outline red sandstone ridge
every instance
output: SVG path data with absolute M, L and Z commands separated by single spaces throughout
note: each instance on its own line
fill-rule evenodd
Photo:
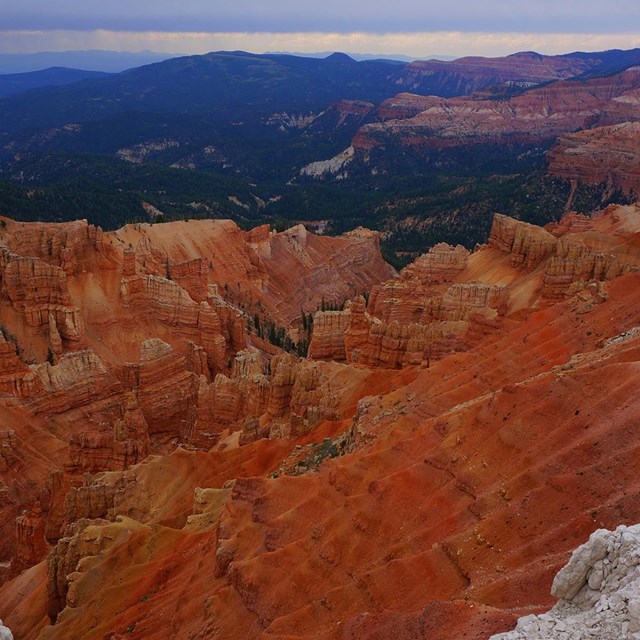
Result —
M 341 311 L 320 312 L 315 315 L 313 335 L 309 350 L 310 357 L 363 364 L 372 367 L 400 368 L 429 362 L 455 351 L 463 351 L 489 334 L 498 332 L 506 317 L 523 309 L 548 304 L 548 300 L 559 300 L 585 289 L 583 297 L 587 307 L 605 295 L 602 283 L 639 268 L 636 231 L 638 209 L 634 207 L 614 207 L 591 219 L 569 214 L 547 230 L 496 213 L 487 244 L 472 253 L 460 246 L 437 245 L 402 271 L 398 276 L 372 288 L 368 303 L 361 297 Z
M 532 52 L 521 52 L 509 56 L 494 58 L 475 56 L 465 57 L 450 61 L 435 60 L 415 61 L 405 66 L 398 75 L 396 83 L 404 90 L 423 95 L 454 96 L 466 95 L 485 90 L 490 95 L 497 86 L 523 89 L 540 84 L 574 77 L 597 68 L 607 62 L 596 53 L 589 56 L 571 54 L 559 56 L 547 56 Z
M 250 306 L 263 305 L 277 323 L 286 326 L 300 315 L 300 310 L 313 311 L 319 307 L 322 299 L 333 302 L 344 301 L 354 291 L 366 291 L 375 283 L 390 276 L 394 271 L 381 259 L 377 234 L 364 230 L 355 231 L 337 238 L 315 235 L 299 225 L 281 233 L 270 232 L 268 225 L 244 233 L 231 221 L 208 220 L 169 223 L 161 225 L 130 225 L 115 233 L 116 239 L 141 249 L 135 253 L 138 265 L 151 264 L 155 258 L 154 268 L 160 276 L 166 276 L 166 259 L 172 265 L 200 258 L 207 260 L 205 280 L 216 285 L 226 298 Z M 146 245 L 154 248 L 159 255 L 150 257 Z
M 589 219 L 572 213 L 545 230 L 497 215 L 488 244 L 473 251 L 439 244 L 396 276 L 385 277 L 341 311 L 316 313 L 312 358 L 299 358 L 266 345 L 250 333 L 234 335 L 234 319 L 247 299 L 242 284 L 226 298 L 223 279 L 212 292 L 212 267 L 190 261 L 211 259 L 196 247 L 215 244 L 184 223 L 163 238 L 154 227 L 129 228 L 106 240 L 116 251 L 114 269 L 69 276 L 68 289 L 84 320 L 86 349 L 62 352 L 55 363 L 25 364 L 7 339 L 2 351 L 4 394 L 0 399 L 0 489 L 4 544 L 1 557 L 7 582 L 0 588 L 0 615 L 16 636 L 28 640 L 80 638 L 318 638 L 322 640 L 487 638 L 514 625 L 518 616 L 548 609 L 550 582 L 573 548 L 595 529 L 636 522 L 640 483 L 637 478 L 640 344 L 640 207 L 610 207 Z M 268 273 L 268 251 L 287 257 L 287 246 L 306 259 L 315 278 L 292 274 L 304 287 L 323 274 L 303 251 L 297 229 L 277 241 L 262 228 L 251 237 L 264 260 L 252 265 Z M 222 337 L 226 356 L 211 369 L 205 335 Z M 117 347 L 110 326 L 126 326 L 135 336 L 137 348 Z M 221 299 L 203 335 L 195 319 L 205 303 Z M 243 250 L 234 248 L 235 263 L 220 266 L 220 274 L 241 273 Z M 18 334 L 17 340 L 42 340 L 40 327 Z M 371 240 L 361 231 L 352 243 L 339 239 L 346 250 Z M 27 326 L 23 315 L 7 303 L 15 327 Z M 165 275 L 178 263 L 183 285 Z M 276 304 L 273 291 L 265 291 L 262 305 Z M 100 303 L 106 317 L 98 321 L 94 306 Z M 255 344 L 236 349 L 238 338 Z
M 547 155 L 550 173 L 576 183 L 605 184 L 610 192 L 619 189 L 625 192 L 635 194 L 640 193 L 640 122 L 626 122 L 616 125 L 600 127 L 562 136 Z
M 490 143 L 510 143 L 529 144 L 552 140 L 563 134 L 599 125 L 609 125 L 636 120 L 638 116 L 637 104 L 640 87 L 640 72 L 637 66 L 616 75 L 584 81 L 563 80 L 532 89 L 521 95 L 504 100 L 487 100 L 474 97 L 442 98 L 403 93 L 383 102 L 379 109 L 380 116 L 385 122 L 366 124 L 358 131 L 351 144 L 357 152 L 364 154 L 394 142 L 417 151 Z

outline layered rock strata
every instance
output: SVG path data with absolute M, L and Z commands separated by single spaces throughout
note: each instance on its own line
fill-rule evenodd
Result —
M 84 330 L 84 324 L 78 308 L 72 304 L 67 285 L 67 276 L 61 267 L 51 265 L 38 258 L 20 256 L 9 251 L 6 245 L 0 244 L 0 273 L 2 285 L 1 294 L 7 297 L 15 310 L 24 315 L 25 321 L 28 326 L 39 330 L 45 335 L 52 332 L 52 346 L 57 346 L 62 336 L 70 345 L 76 345 L 81 341 Z
M 422 331 L 453 326 L 467 327 L 458 352 L 445 351 L 427 365 L 394 369 L 296 358 L 275 349 L 245 349 L 228 363 L 226 373 L 207 379 L 200 345 L 172 341 L 172 331 L 139 337 L 148 326 L 162 332 L 163 324 L 140 321 L 132 330 L 143 353 L 113 364 L 107 346 L 94 340 L 106 375 L 86 350 L 79 353 L 70 379 L 81 403 L 66 411 L 56 395 L 50 418 L 37 387 L 30 396 L 1 398 L 3 482 L 0 491 L 3 520 L 52 468 L 41 505 L 48 516 L 44 534 L 54 547 L 48 558 L 0 586 L 3 618 L 20 639 L 135 636 L 146 638 L 315 637 L 330 640 L 484 637 L 513 628 L 518 617 L 550 608 L 549 584 L 574 547 L 595 530 L 635 521 L 640 490 L 637 469 L 638 366 L 640 357 L 640 275 L 632 270 L 604 282 L 572 283 L 560 301 L 542 297 L 545 269 L 561 243 L 571 242 L 627 258 L 638 255 L 638 209 L 612 208 L 586 221 L 568 218 L 545 236 L 499 221 L 494 243 L 467 255 L 421 261 L 465 265 L 432 277 L 418 266 L 365 299 L 357 298 L 350 306 L 343 350 L 394 364 L 415 351 L 402 331 L 419 308 Z M 178 411 L 172 432 L 165 423 L 150 456 L 125 470 L 82 473 L 81 468 L 94 462 L 77 449 L 77 470 L 63 473 L 69 436 L 123 415 L 133 396 L 153 433 L 145 402 L 170 411 L 166 396 L 178 390 L 176 404 L 193 411 L 183 429 Z M 590 550 L 570 571 L 580 597 L 591 597 L 597 585 L 622 583 L 623 554 L 599 557 Z M 71 367 L 64 352 L 58 365 L 34 365 L 29 372 L 56 391 L 61 373 Z M 597 606 L 625 615 L 625 603 L 607 595 Z M 94 385 L 98 402 L 87 405 L 79 371 Z M 207 450 L 165 443 L 175 435 Z M 126 433 L 144 432 L 143 420 L 130 420 Z M 117 301 L 121 273 L 110 274 Z M 556 244 L 551 255 L 540 250 L 551 237 Z M 189 406 L 181 405 L 180 389 L 189 389 Z M 424 305 L 414 304 L 424 280 Z M 4 546 L 2 563 L 16 551 Z M 372 330 L 387 325 L 380 337 Z
M 553 175 L 582 184 L 606 185 L 609 195 L 617 189 L 630 194 L 640 194 L 640 122 L 625 122 L 620 124 L 586 129 L 586 130 L 561 136 L 547 155 L 549 172 Z
M 557 239 L 545 229 L 501 215 L 495 214 L 488 242 L 490 246 L 510 256 L 511 264 L 515 266 L 523 266 L 530 270 L 555 252 L 557 247 Z
M 636 121 L 638 117 L 636 106 L 640 87 L 640 67 L 633 67 L 615 75 L 582 81 L 558 81 L 505 100 L 476 99 L 472 96 L 446 99 L 402 94 L 393 98 L 382 112 L 388 116 L 398 113 L 402 118 L 362 126 L 352 141 L 355 151 L 366 157 L 372 150 L 396 143 L 419 152 L 437 151 L 446 148 L 494 143 L 529 144 L 556 139 L 559 135 L 593 127 L 595 124 L 610 125 Z

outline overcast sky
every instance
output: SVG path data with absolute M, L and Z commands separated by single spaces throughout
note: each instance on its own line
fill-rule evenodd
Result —
M 547 53 L 618 47 L 631 48 L 640 45 L 640 0 L 539 0 L 523 2 L 519 0 L 398 0 L 382 3 L 371 0 L 129 0 L 55 0 L 0 0 L 0 52 L 95 48 L 170 51 L 194 53 L 227 48 L 255 50 L 319 51 L 337 49 L 361 52 L 402 53 L 416 56 L 432 53 L 497 55 L 524 49 L 535 49 Z

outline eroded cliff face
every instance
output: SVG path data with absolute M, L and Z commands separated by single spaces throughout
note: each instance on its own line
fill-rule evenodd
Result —
M 355 292 L 368 291 L 372 285 L 393 275 L 394 270 L 381 259 L 378 235 L 362 228 L 336 238 L 311 234 L 301 224 L 281 233 L 270 232 L 268 225 L 244 233 L 231 221 L 208 220 L 170 223 L 163 225 L 130 225 L 115 233 L 122 242 L 144 247 L 150 244 L 155 250 L 155 275 L 167 278 L 167 264 L 170 277 L 190 292 L 190 297 L 199 297 L 188 284 L 180 269 L 174 274 L 173 264 L 184 264 L 191 259 L 204 258 L 198 268 L 207 271 L 207 283 L 217 285 L 217 292 L 227 300 L 254 312 L 263 306 L 277 325 L 286 326 L 300 317 L 301 311 L 312 312 L 319 308 L 322 302 L 341 303 Z M 146 254 L 137 251 L 136 264 L 140 266 L 152 263 L 147 249 Z
M 545 229 L 499 214 L 495 215 L 487 244 L 472 253 L 460 246 L 437 245 L 406 268 L 396 277 L 372 288 L 368 301 L 361 297 L 347 304 L 344 311 L 316 312 L 309 352 L 311 358 L 362 364 L 371 367 L 401 368 L 406 366 L 425 365 L 454 351 L 463 351 L 499 329 L 506 314 L 577 295 L 585 310 L 607 298 L 605 282 L 640 268 L 637 245 L 638 215 L 636 206 L 626 207 L 613 206 L 592 219 L 571 212 Z
M 99 280 L 124 318 L 93 323 L 84 276 L 70 276 L 69 289 L 85 320 L 85 349 L 61 352 L 56 363 L 25 364 L 9 340 L 0 360 L 8 383 L 0 405 L 1 512 L 10 524 L 1 556 L 6 582 L 0 589 L 3 620 L 19 638 L 46 640 L 74 637 L 209 638 L 317 637 L 322 639 L 478 637 L 509 631 L 521 616 L 550 608 L 549 584 L 572 550 L 595 530 L 635 521 L 640 490 L 637 472 L 638 366 L 640 362 L 640 209 L 614 206 L 590 218 L 571 214 L 544 230 L 498 215 L 488 243 L 472 252 L 440 244 L 396 276 L 379 280 L 365 297 L 354 290 L 344 310 L 316 313 L 310 357 L 303 359 L 269 345 L 251 332 L 226 333 L 247 298 L 221 283 L 213 292 L 210 267 L 188 266 L 181 273 L 186 286 L 166 277 L 174 264 L 193 264 L 193 236 L 180 254 L 175 235 L 152 251 L 154 230 L 129 228 L 122 233 L 147 235 L 140 251 L 115 240 L 127 262 Z M 218 295 L 225 305 L 216 310 L 225 351 L 217 370 L 209 365 L 209 350 L 192 319 Z M 113 322 L 132 327 L 137 346 L 111 350 Z M 159 289 L 141 287 L 138 298 L 122 299 L 121 282 L 153 277 Z M 263 257 L 277 250 L 267 229 L 258 229 L 250 240 Z M 596 580 L 603 556 L 576 583 L 590 598 Z M 299 229 L 282 241 L 303 257 Z
M 344 180 L 355 166 L 380 171 L 389 170 L 403 156 L 415 166 L 438 166 L 439 161 L 456 167 L 459 153 L 499 159 L 495 151 L 503 146 L 526 148 L 535 145 L 550 145 L 560 138 L 550 157 L 552 173 L 572 179 L 583 179 L 600 182 L 615 178 L 620 188 L 634 183 L 636 173 L 633 165 L 635 132 L 640 94 L 640 67 L 631 67 L 625 71 L 610 76 L 585 80 L 559 80 L 536 87 L 534 80 L 528 86 L 525 73 L 518 78 L 524 93 L 499 99 L 483 94 L 446 98 L 406 91 L 384 101 L 377 110 L 378 121 L 364 124 L 352 138 L 348 165 L 341 154 L 332 159 L 322 159 L 325 165 L 336 164 L 339 169 L 318 173 L 316 177 L 337 176 Z M 416 73 L 437 73 L 438 61 L 414 62 Z M 605 158 L 614 162 L 599 164 Z
M 640 194 L 640 171 L 639 167 L 640 147 L 640 122 L 624 122 L 615 125 L 592 128 L 572 134 L 562 135 L 547 155 L 549 172 L 553 175 L 582 184 L 606 185 L 609 193 L 620 190 L 630 194 Z
M 384 115 L 389 116 L 398 111 L 406 117 L 381 123 L 364 125 L 355 137 L 352 143 L 356 150 L 370 150 L 392 137 L 407 147 L 440 148 L 444 147 L 485 143 L 489 140 L 528 143 L 551 139 L 561 134 L 592 127 L 594 123 L 607 125 L 637 120 L 637 105 L 640 76 L 640 68 L 635 67 L 617 75 L 580 82 L 572 81 L 561 81 L 532 90 L 508 100 L 481 100 L 468 97 L 446 99 L 429 96 L 421 98 L 412 94 L 396 96 L 383 106 Z
M 337 420 L 341 414 L 340 403 L 356 384 L 349 381 L 335 393 L 315 391 L 335 378 L 328 363 L 319 365 L 324 371 L 306 377 L 297 358 L 281 355 L 279 349 L 248 333 L 249 318 L 254 313 L 288 330 L 303 308 L 329 298 L 339 303 L 394 273 L 381 259 L 376 234 L 362 230 L 340 238 L 320 238 L 299 227 L 279 235 L 264 227 L 245 234 L 227 220 L 179 224 L 159 228 L 137 224 L 109 234 L 82 221 L 66 224 L 19 223 L 4 218 L 0 234 L 0 305 L 3 331 L 0 335 L 1 447 L 0 467 L 4 473 L 0 555 L 0 579 L 23 571 L 39 561 L 77 519 L 98 517 L 113 498 L 113 490 L 88 491 L 84 479 L 103 472 L 125 472 L 154 453 L 166 454 L 179 445 L 208 449 L 225 439 L 223 446 L 237 446 L 276 432 L 281 437 L 305 431 L 323 419 Z M 304 293 L 310 282 L 318 290 L 307 301 Z

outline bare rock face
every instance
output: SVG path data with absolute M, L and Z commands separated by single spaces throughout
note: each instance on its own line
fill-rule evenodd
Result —
M 544 56 L 531 52 L 520 52 L 504 57 L 467 56 L 452 61 L 430 60 L 414 61 L 404 69 L 399 84 L 409 87 L 413 90 L 420 87 L 420 83 L 425 80 L 431 84 L 441 82 L 446 92 L 438 95 L 471 93 L 486 86 L 512 81 L 533 84 L 571 77 L 589 69 L 592 61 L 570 56 Z
M 493 247 L 504 253 L 510 255 L 512 266 L 523 266 L 529 270 L 554 253 L 556 249 L 557 241 L 553 235 L 541 228 L 500 214 L 495 214 L 488 242 L 489 246 Z
M 123 278 L 121 282 L 121 298 L 124 305 L 133 309 L 139 314 L 151 314 L 160 321 L 174 328 L 179 335 L 204 349 L 208 370 L 207 375 L 212 375 L 225 369 L 226 354 L 245 346 L 245 324 L 238 311 L 223 301 L 214 291 L 210 291 L 205 279 L 200 278 L 198 286 L 190 285 L 198 298 L 206 298 L 197 303 L 189 294 L 187 290 L 172 280 L 156 275 L 138 275 Z M 200 260 L 197 265 L 203 265 Z
M 640 222 L 637 208 L 616 207 L 589 219 L 560 222 L 553 253 L 540 260 L 540 245 L 526 240 L 481 248 L 468 255 L 444 248 L 405 273 L 350 303 L 343 343 L 345 363 L 296 358 L 252 336 L 254 346 L 226 356 L 225 370 L 207 378 L 207 349 L 182 330 L 120 300 L 121 269 L 74 278 L 70 291 L 80 300 L 84 289 L 101 310 L 114 306 L 126 319 L 128 344 L 119 351 L 111 329 L 88 312 L 86 337 L 93 349 L 61 354 L 58 363 L 27 366 L 23 394 L 0 397 L 2 477 L 0 484 L 0 571 L 16 554 L 18 534 L 23 556 L 32 558 L 29 531 L 38 531 L 38 521 L 15 532 L 15 519 L 40 493 L 50 558 L 0 586 L 2 617 L 20 638 L 209 637 L 316 637 L 328 640 L 485 638 L 514 627 L 517 617 L 552 607 L 548 586 L 570 552 L 597 527 L 612 529 L 636 517 L 639 498 L 637 418 L 640 408 L 637 380 L 640 360 L 640 273 L 630 272 L 606 281 L 570 282 L 565 300 L 541 298 L 545 268 L 564 242 L 632 263 Z M 576 559 L 553 590 L 577 617 L 595 602 L 601 628 L 590 627 L 595 639 L 613 615 L 613 637 L 634 637 L 637 549 L 628 554 L 629 531 L 598 534 L 593 547 Z M 312 257 L 313 236 L 298 229 L 277 242 L 265 229 L 254 232 L 248 254 L 215 243 L 217 269 L 246 269 L 239 255 L 253 255 L 254 277 L 266 285 L 260 301 L 279 298 L 268 286 L 296 280 L 286 271 Z M 153 230 L 166 244 L 162 254 L 139 255 L 128 278 L 152 268 L 189 261 L 207 226 L 185 224 Z M 268 254 L 301 257 L 300 263 L 286 261 L 277 279 L 263 270 Z M 245 303 L 244 282 L 230 277 L 227 304 Z M 580 619 L 562 627 L 553 619 L 554 639 L 589 626 Z M 151 432 L 151 456 L 139 464 L 146 433 Z M 142 231 L 127 229 L 121 250 Z M 8 319 L 23 318 L 3 300 Z M 192 299 L 191 310 L 214 298 L 209 288 L 205 302 Z M 111 457 L 118 470 L 101 472 Z M 216 310 L 226 346 L 223 312 Z M 224 223 L 231 237 L 245 235 Z M 7 350 L 7 372 L 16 364 Z M 436 348 L 441 358 L 423 361 Z
M 55 622 L 59 614 L 66 606 L 73 607 L 78 604 L 74 587 L 75 583 L 82 577 L 83 572 L 91 567 L 91 559 L 97 556 L 111 546 L 120 542 L 142 528 L 139 524 L 125 518 L 120 518 L 116 523 L 109 523 L 98 520 L 80 520 L 72 527 L 71 536 L 62 538 L 51 552 L 48 562 L 47 589 L 47 612 L 51 621 Z
M 368 308 L 363 296 L 351 301 L 342 312 L 318 312 L 314 318 L 314 327 L 310 350 L 311 357 L 356 363 L 371 367 L 400 368 L 421 363 L 465 347 L 474 334 L 473 326 L 479 324 L 489 327 L 486 321 L 506 313 L 509 300 L 509 288 L 505 285 L 478 283 L 455 283 L 448 286 L 441 281 L 450 279 L 439 272 L 434 283 L 431 279 L 431 271 L 422 268 L 427 261 L 422 260 L 422 265 L 401 273 L 399 278 L 377 287 L 371 295 Z M 466 261 L 466 253 L 451 249 L 450 253 L 460 256 Z
M 568 233 L 578 233 L 590 231 L 594 228 L 592 218 L 589 216 L 580 214 L 576 212 L 568 212 L 563 216 L 559 222 L 549 223 L 544 228 L 556 237 L 561 237 Z
M 87 219 L 64 223 L 24 223 L 10 222 L 8 226 L 9 235 L 7 241 L 9 249 L 16 254 L 38 258 L 48 263 L 62 268 L 68 276 L 87 268 L 89 261 L 99 255 L 104 259 L 111 260 L 115 259 L 115 252 L 105 239 L 105 235 L 101 228 L 88 224 Z
M 264 372 L 265 364 L 256 348 L 249 348 L 236 354 L 230 375 L 218 374 L 212 383 L 208 383 L 205 377 L 200 377 L 197 389 L 197 409 L 191 422 L 186 426 L 182 436 L 183 441 L 190 445 L 205 449 L 209 449 L 217 443 L 225 430 L 243 430 L 243 424 L 257 421 L 267 410 L 272 383 L 271 379 Z
M 136 278 L 152 276 L 165 279 L 168 274 L 196 302 L 202 301 L 202 284 L 206 275 L 209 288 L 206 299 L 212 307 L 211 290 L 212 285 L 229 302 L 256 310 L 263 307 L 279 326 L 287 326 L 299 319 L 301 310 L 307 313 L 316 311 L 323 301 L 342 302 L 392 276 L 395 272 L 381 257 L 378 234 L 362 229 L 337 237 L 311 234 L 301 224 L 278 234 L 264 225 L 246 233 L 229 220 L 205 220 L 151 225 L 130 225 L 114 233 L 118 239 L 133 246 L 137 277 L 133 278 L 133 264 L 123 278 L 123 300 L 149 298 L 149 291 L 156 283 L 133 282 Z M 166 286 L 168 307 L 175 306 L 170 300 L 176 296 Z
M 192 342 L 193 341 L 188 341 L 188 349 L 186 359 L 186 368 L 199 376 L 203 376 L 208 380 L 210 380 L 210 374 L 207 357 L 207 353 L 203 347 Z
M 449 287 L 441 299 L 439 306 L 434 309 L 434 314 L 437 320 L 454 322 L 469 320 L 471 314 L 478 311 L 493 309 L 500 314 L 505 314 L 509 299 L 509 291 L 507 285 L 492 285 L 481 283 L 458 283 Z
M 429 249 L 428 253 L 421 256 L 403 270 L 401 276 L 402 280 L 414 280 L 418 279 L 426 283 L 439 283 L 450 282 L 466 268 L 470 252 L 460 244 L 454 247 L 445 243 L 438 243 Z
M 548 153 L 549 172 L 553 175 L 579 183 L 606 185 L 610 192 L 618 188 L 627 193 L 640 193 L 640 122 L 625 122 L 620 124 L 593 128 L 561 136 L 558 141 Z
M 14 563 L 16 571 L 22 570 L 40 562 L 46 555 L 48 551 L 48 547 L 45 537 L 45 517 L 39 504 L 36 504 L 28 511 L 16 519 L 16 550 Z
M 111 473 L 86 474 L 83 483 L 70 487 L 64 499 L 63 508 L 63 536 L 68 526 L 79 520 L 104 518 L 108 516 L 114 505 L 116 495 L 126 483 L 127 474 Z
M 15 431 L 8 429 L 2 429 L 0 432 L 0 471 L 5 471 L 14 465 L 17 459 L 17 439 Z
M 23 314 L 27 325 L 38 329 L 46 336 L 52 323 L 56 331 L 55 342 L 61 337 L 72 344 L 78 344 L 83 336 L 84 324 L 78 308 L 72 304 L 67 285 L 67 275 L 61 267 L 51 265 L 38 258 L 19 256 L 10 252 L 6 245 L 0 244 L 0 269 L 2 280 L 2 294 L 7 296 L 15 310 Z
M 454 98 L 421 97 L 403 93 L 386 102 L 381 111 L 385 118 L 396 118 L 362 126 L 352 141 L 356 156 L 370 163 L 373 149 L 383 154 L 386 148 L 397 144 L 418 154 L 433 153 L 448 148 L 501 143 L 531 144 L 546 140 L 553 140 L 560 135 L 599 125 L 614 125 L 638 120 L 637 105 L 638 90 L 640 86 L 640 67 L 632 67 L 616 75 L 579 82 L 560 80 L 505 100 L 479 99 L 486 96 L 469 96 Z M 433 60 L 427 63 L 418 62 L 413 65 L 434 64 Z M 569 140 L 568 145 L 573 145 L 575 154 L 575 143 Z
M 537 616 L 531 615 L 520 619 L 514 631 L 492 636 L 492 640 L 555 640 L 560 637 L 569 640 L 585 640 L 590 637 L 602 640 L 640 639 L 640 525 L 630 526 L 621 525 L 614 532 L 599 528 L 590 536 L 589 541 L 574 551 L 568 563 L 554 578 L 551 594 L 560 600 L 548 613 Z
M 31 366 L 30 371 L 20 382 L 19 392 L 34 413 L 54 415 L 61 414 L 80 407 L 91 405 L 117 394 L 121 389 L 117 379 L 105 366 L 98 356 L 91 350 L 64 353 L 55 366 L 47 362 Z
M 546 263 L 542 289 L 543 296 L 552 300 L 558 300 L 593 282 L 605 282 L 640 268 L 635 239 L 639 229 L 637 207 L 633 206 L 622 207 L 611 206 L 589 220 L 568 213 L 551 231 L 560 236 L 554 253 Z
M 6 339 L 0 331 L 0 390 L 11 395 L 17 395 L 20 380 L 26 375 L 28 369 L 21 361 L 18 356 L 16 345 L 11 341 Z
M 346 359 L 345 344 L 345 334 L 349 326 L 350 320 L 350 309 L 343 311 L 333 311 L 317 312 L 314 316 L 314 322 L 312 339 L 309 345 L 309 349 L 308 354 L 310 358 L 317 359 L 329 359 L 341 361 Z
M 240 444 L 246 444 L 260 438 L 289 438 L 305 433 L 314 427 L 318 422 L 338 420 L 341 416 L 341 404 L 370 372 L 366 368 L 355 372 L 348 366 L 335 363 L 299 359 L 287 354 L 275 355 L 268 364 L 269 372 L 257 349 L 251 348 L 237 354 L 230 376 L 219 373 L 210 385 L 201 377 L 198 391 L 197 412 L 193 427 L 185 434 L 184 441 L 188 444 L 205 449 L 214 446 L 225 432 L 240 431 Z
M 558 243 L 557 255 L 550 258 L 546 266 L 543 284 L 543 294 L 549 299 L 560 299 L 570 291 L 570 286 L 575 283 L 581 283 L 585 285 L 592 280 L 599 281 L 610 280 L 627 272 L 636 267 L 614 255 L 601 251 L 596 248 L 586 246 L 580 243 L 568 240 Z
M 128 363 L 125 368 L 125 384 L 135 395 L 140 413 L 131 405 L 129 413 L 129 425 L 124 422 L 121 430 L 125 447 L 130 446 L 135 448 L 130 452 L 136 460 L 144 456 L 146 448 L 143 442 L 140 452 L 136 443 L 141 435 L 144 440 L 144 424 L 148 425 L 149 436 L 156 444 L 176 442 L 191 429 L 195 419 L 199 385 L 198 376 L 187 369 L 185 357 L 175 352 L 170 345 L 157 338 L 142 341 L 140 353 L 140 363 Z M 132 441 L 128 439 L 128 427 L 133 424 L 133 432 L 139 435 Z
M 178 263 L 169 263 L 171 278 L 187 291 L 193 300 L 200 302 L 206 300 L 208 293 L 208 283 L 209 263 L 203 258 L 197 258 Z
M 435 299 L 447 289 L 441 285 L 450 284 L 460 277 L 467 268 L 470 252 L 460 245 L 453 247 L 445 243 L 440 243 L 431 248 L 429 252 L 419 257 L 400 272 L 399 277 L 385 281 L 372 289 L 368 303 L 368 310 L 370 314 L 386 322 L 396 321 L 402 324 L 427 324 L 432 318 L 432 309 Z
M 71 472 L 88 472 L 93 473 L 110 470 L 125 470 L 130 466 L 139 462 L 149 455 L 151 448 L 148 425 L 142 412 L 139 408 L 135 393 L 130 393 L 122 418 L 116 418 L 112 424 L 103 424 L 101 429 L 76 433 L 71 436 L 69 443 L 69 461 L 66 467 Z
M 422 362 L 427 340 L 428 330 L 424 325 L 414 324 L 402 324 L 395 321 L 388 323 L 369 317 L 369 329 L 366 336 L 366 341 L 356 339 L 347 332 L 346 342 L 348 346 L 346 350 L 348 361 L 369 366 L 379 366 L 387 368 L 401 368 L 402 366 L 418 364 Z M 354 314 L 356 326 L 360 323 L 356 312 Z M 360 336 L 359 330 L 356 335 Z

